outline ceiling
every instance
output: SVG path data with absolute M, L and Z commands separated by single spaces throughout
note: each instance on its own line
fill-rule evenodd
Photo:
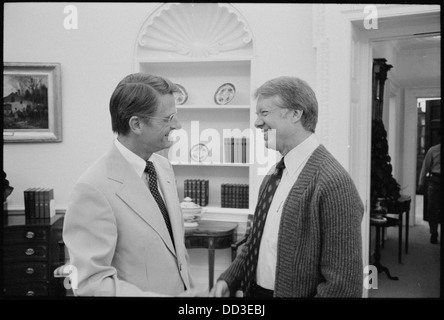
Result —
M 420 36 L 394 40 L 393 41 L 394 46 L 400 51 L 409 50 L 419 50 L 436 49 L 440 48 L 441 44 L 441 38 L 440 34 L 429 36 Z
M 400 87 L 433 87 L 440 86 L 441 70 L 441 40 L 440 33 L 436 33 L 432 35 L 419 35 L 407 37 L 376 42 L 373 45 L 373 53 L 375 58 L 386 58 L 393 67 L 390 74 Z

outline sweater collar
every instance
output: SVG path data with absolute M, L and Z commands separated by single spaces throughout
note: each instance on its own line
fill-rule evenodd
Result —
M 319 145 L 319 144 L 315 135 L 311 134 L 308 138 L 288 152 L 284 157 L 284 161 L 287 172 L 291 177 L 297 172 L 300 167 L 305 161 L 314 151 Z

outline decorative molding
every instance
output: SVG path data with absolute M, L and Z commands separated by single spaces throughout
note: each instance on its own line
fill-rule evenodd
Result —
M 364 10 L 367 6 L 371 5 L 376 7 L 378 14 L 378 18 L 395 17 L 407 16 L 421 14 L 440 14 L 440 5 L 410 5 L 382 4 L 349 4 L 344 6 L 344 10 L 342 10 L 342 13 L 347 16 L 350 21 L 362 21 L 369 15 Z
M 325 12 L 326 8 L 326 4 L 317 4 L 313 6 L 313 45 L 316 51 L 316 84 L 317 90 L 316 94 L 321 115 L 319 118 L 319 122 L 317 128 L 320 128 L 320 133 L 319 137 L 323 144 L 328 146 L 329 138 L 329 79 L 329 69 L 330 65 L 329 60 L 330 55 L 329 48 L 329 39 L 327 35 L 326 18 Z
M 237 11 L 229 4 L 205 3 L 168 3 L 161 6 L 150 16 L 144 24 L 138 37 L 138 47 L 150 50 L 169 52 L 173 52 L 183 56 L 196 57 L 207 57 L 211 55 L 216 55 L 225 51 L 232 51 L 244 48 L 252 43 L 252 34 L 247 24 Z
M 389 77 L 387 82 L 388 86 L 387 87 L 389 91 L 389 97 L 391 98 L 395 97 L 399 97 L 400 93 L 400 87 L 399 83 L 396 79 L 396 77 Z

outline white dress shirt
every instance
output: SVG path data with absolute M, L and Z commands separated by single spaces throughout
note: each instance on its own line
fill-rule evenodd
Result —
M 309 158 L 319 144 L 314 134 L 308 137 L 308 138 L 288 152 L 284 158 L 285 168 L 279 185 L 277 188 L 269 209 L 260 245 L 257 269 L 256 274 L 256 283 L 260 286 L 267 289 L 274 290 L 277 258 L 277 248 L 278 234 L 283 205 L 291 189 L 296 182 L 298 177 Z
M 148 174 L 144 172 L 145 170 L 146 165 L 146 161 L 136 154 L 127 148 L 117 139 L 115 139 L 115 145 L 122 155 L 129 163 L 134 169 L 136 172 L 141 178 L 147 187 L 148 187 Z M 159 191 L 163 199 L 164 199 L 159 183 L 159 181 L 157 178 L 157 183 Z M 152 157 L 152 155 L 148 160 L 150 161 Z

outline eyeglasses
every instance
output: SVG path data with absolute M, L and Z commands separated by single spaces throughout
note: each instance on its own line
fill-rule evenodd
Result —
M 177 119 L 177 112 L 176 112 L 167 117 L 145 117 L 143 118 L 155 120 L 160 120 L 164 122 L 169 124 L 170 123 L 175 119 Z

